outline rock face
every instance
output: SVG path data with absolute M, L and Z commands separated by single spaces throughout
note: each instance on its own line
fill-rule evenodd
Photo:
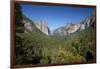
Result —
M 25 30 L 25 33 L 34 32 L 35 30 L 35 33 L 38 29 L 39 30 L 44 33 L 44 34 L 49 35 L 50 31 L 47 25 L 47 22 L 41 20 L 33 21 L 35 22 L 32 21 L 28 18 L 24 16 L 23 19 L 24 26 Z
M 82 21 L 78 24 L 73 23 L 75 24 L 71 23 L 70 23 L 64 26 L 57 29 L 53 31 L 53 35 L 57 35 L 64 36 L 72 34 L 70 33 L 74 33 L 74 32 L 83 30 L 93 25 L 94 21 L 94 17 L 92 16 L 88 17 L 87 17 Z
M 69 33 L 74 33 L 75 32 L 80 28 L 80 24 L 75 24 L 69 23 L 71 24 L 68 24 L 63 27 L 57 28 L 59 29 L 54 30 L 54 33 L 52 34 L 57 35 L 63 36 L 71 34 Z
M 87 28 L 93 24 L 93 17 L 91 15 L 90 17 L 86 17 L 80 24 L 81 24 L 80 29 L 81 30 L 83 30 Z
M 51 34 L 50 33 L 50 30 L 49 29 L 46 21 L 40 20 L 36 20 L 38 21 L 34 21 L 35 26 L 41 31 L 47 35 Z
M 25 16 L 23 16 L 24 29 L 24 32 L 27 33 L 32 32 L 33 30 L 33 32 L 37 30 L 36 26 L 34 24 L 30 19 Z
M 25 33 L 37 31 L 38 30 L 42 32 L 47 35 L 58 35 L 62 36 L 71 35 L 69 34 L 73 33 L 77 31 L 80 31 L 92 26 L 93 26 L 95 21 L 94 20 L 96 19 L 94 18 L 96 17 L 92 16 L 87 17 L 78 24 L 79 23 L 71 23 L 64 25 L 66 26 L 60 27 L 54 30 L 52 34 L 51 33 L 46 21 L 42 20 L 31 21 L 30 19 L 24 16 L 23 19 L 23 21 L 25 29 Z
M 68 34 L 76 32 L 80 27 L 80 24 L 71 24 L 73 23 L 66 25 L 65 28 L 68 33 Z

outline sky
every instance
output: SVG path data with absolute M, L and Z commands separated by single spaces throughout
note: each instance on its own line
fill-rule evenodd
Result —
M 92 15 L 94 8 L 88 8 L 76 7 L 72 7 L 58 6 L 53 6 L 39 5 L 35 5 L 29 4 L 23 3 L 25 4 L 21 4 L 22 9 L 21 7 L 21 9 L 23 14 L 29 18 L 34 21 L 35 20 L 43 20 L 47 22 L 48 26 L 51 30 L 53 30 L 60 27 L 65 25 L 69 23 L 80 23 L 85 17 L 90 16 Z

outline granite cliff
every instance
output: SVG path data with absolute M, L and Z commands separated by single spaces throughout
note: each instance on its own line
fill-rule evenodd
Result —
M 65 36 L 69 35 L 78 31 L 81 31 L 85 29 L 93 26 L 94 24 L 94 20 L 95 20 L 94 16 L 91 16 L 87 17 L 84 19 L 79 23 L 66 23 L 66 25 L 58 28 L 52 31 L 52 34 L 51 33 L 51 32 L 46 21 L 42 20 L 35 20 L 33 21 L 28 18 L 24 16 L 23 19 L 24 26 L 25 30 L 25 33 L 32 32 L 36 31 L 35 32 L 38 30 L 47 35 L 55 35 Z
M 24 26 L 25 30 L 25 33 L 32 32 L 40 31 L 47 35 L 49 35 L 50 31 L 49 27 L 47 26 L 47 22 L 42 20 L 39 20 L 33 21 L 28 18 L 24 16 L 23 19 Z
M 79 23 L 69 23 L 66 25 L 56 29 L 57 30 L 54 30 L 52 35 L 58 35 L 63 36 L 70 35 L 70 34 L 75 32 L 84 30 L 85 29 L 93 26 L 94 22 L 94 16 L 90 16 L 88 17 L 87 17 Z

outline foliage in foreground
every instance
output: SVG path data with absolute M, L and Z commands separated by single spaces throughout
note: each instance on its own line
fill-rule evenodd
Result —
M 29 34 L 27 33 L 21 34 L 23 35 L 19 37 L 22 38 L 24 39 L 19 39 L 16 41 L 20 41 L 19 42 L 16 46 L 16 54 L 17 52 L 16 60 L 17 64 L 56 64 L 73 63 L 79 63 L 88 61 L 93 60 L 94 56 L 93 45 L 93 38 L 92 31 L 88 30 L 85 30 L 78 33 L 74 34 L 73 34 L 68 37 L 63 37 L 57 38 L 53 36 L 54 37 L 50 36 L 47 36 L 43 34 L 40 32 L 33 32 Z M 23 40 L 21 43 L 20 40 Z

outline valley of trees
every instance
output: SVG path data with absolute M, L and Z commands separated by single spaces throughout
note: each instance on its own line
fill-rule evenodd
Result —
M 24 33 L 24 26 L 22 22 L 20 21 L 22 21 L 22 17 L 23 15 L 21 11 L 21 6 L 19 4 L 15 4 L 15 28 L 16 36 L 15 34 L 16 47 L 15 51 L 16 55 L 15 54 L 16 60 L 16 65 L 33 64 L 62 64 L 81 63 L 93 61 L 95 58 L 95 50 L 93 32 L 93 27 L 88 28 L 82 31 L 79 31 L 75 33 L 68 36 L 61 37 L 53 36 L 48 36 L 39 31 L 27 33 Z

